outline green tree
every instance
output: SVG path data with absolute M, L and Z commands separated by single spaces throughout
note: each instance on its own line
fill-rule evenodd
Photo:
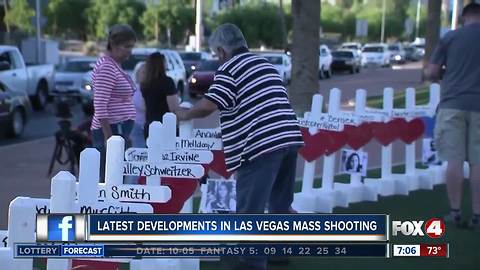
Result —
M 243 32 L 247 40 L 250 47 L 257 47 L 263 45 L 270 47 L 279 48 L 283 48 L 282 31 L 282 21 L 281 16 L 279 16 L 278 6 L 270 3 L 263 3 L 254 2 L 240 6 L 221 12 L 215 19 L 213 27 L 217 26 L 224 23 L 232 23 L 238 26 Z M 288 16 L 286 13 L 287 28 L 289 24 L 288 20 Z
M 153 39 L 157 41 L 166 41 L 171 44 L 177 44 L 185 40 L 189 33 L 194 33 L 195 17 L 195 11 L 193 7 L 187 3 L 185 3 L 190 1 L 161 1 L 157 4 L 154 4 L 152 0 L 147 3 L 147 8 L 139 20 L 143 26 L 143 34 L 149 39 Z M 170 32 L 170 37 L 168 36 L 168 32 Z
M 321 24 L 323 32 L 341 33 L 343 37 L 348 39 L 354 37 L 355 33 L 356 21 L 356 17 L 354 13 L 347 9 L 343 9 L 343 8 L 337 5 L 333 6 L 326 2 L 322 3 L 321 12 Z M 344 1 L 343 4 L 347 4 Z
M 131 25 L 138 34 L 142 34 L 142 28 L 139 19 L 145 8 L 143 4 L 137 1 L 121 0 L 92 0 L 90 5 L 85 12 L 85 16 L 88 24 L 87 31 L 88 35 L 97 39 L 102 39 L 106 37 L 108 33 L 108 29 L 112 24 L 122 23 Z
M 322 2 L 321 15 L 321 25 L 324 32 L 341 33 L 344 39 L 355 39 L 356 25 L 356 20 L 359 19 L 367 20 L 368 24 L 368 36 L 367 40 L 376 41 L 380 39 L 382 12 L 382 0 L 371 0 L 367 1 L 357 0 L 337 0 L 335 5 L 332 5 L 327 2 Z M 404 23 L 410 14 L 410 1 L 402 0 L 386 0 L 386 25 L 385 29 L 387 38 L 402 38 L 404 35 Z
M 28 5 L 27 0 L 11 0 L 9 6 L 8 13 L 6 13 L 4 19 L 6 25 L 13 26 L 22 31 L 29 32 L 33 32 L 34 29 L 30 19 L 35 16 L 35 11 Z
M 380 39 L 382 15 L 382 0 L 371 0 L 364 4 L 357 2 L 354 3 L 351 11 L 356 15 L 356 19 L 364 19 L 368 21 L 368 39 L 372 41 L 379 41 Z M 398 0 L 390 1 L 386 0 L 386 11 L 385 34 L 385 38 L 402 38 L 404 31 L 404 23 L 407 16 L 407 12 L 409 4 L 409 1 Z
M 56 36 L 60 35 L 65 36 L 65 35 L 76 36 L 82 39 L 86 39 L 86 28 L 87 20 L 84 13 L 88 7 L 90 1 L 80 0 L 50 0 L 47 6 L 46 13 L 48 20 L 47 33 Z

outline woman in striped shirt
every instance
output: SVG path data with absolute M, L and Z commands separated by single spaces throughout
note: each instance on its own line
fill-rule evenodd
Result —
M 111 27 L 109 32 L 107 50 L 104 56 L 100 57 L 95 66 L 92 75 L 93 79 L 94 101 L 94 114 L 91 127 L 93 143 L 94 147 L 103 152 L 106 140 L 113 135 L 119 135 L 123 137 L 129 146 L 129 136 L 134 124 L 135 114 L 135 109 L 132 98 L 134 92 L 135 86 L 129 75 L 124 72 L 121 67 L 121 63 L 127 60 L 131 53 L 136 41 L 136 36 L 134 30 L 128 25 L 124 25 L 119 24 Z

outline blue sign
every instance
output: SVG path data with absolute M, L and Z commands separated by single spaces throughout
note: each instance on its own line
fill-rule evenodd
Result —
M 89 234 L 86 240 L 93 241 L 122 241 L 126 240 L 135 241 L 149 240 L 154 241 L 280 241 L 294 241 L 298 240 L 309 241 L 323 240 L 340 241 L 386 241 L 388 219 L 386 215 L 333 215 L 311 214 L 293 214 L 283 215 L 271 214 L 267 215 L 259 214 L 176 214 L 154 215 L 150 214 L 142 215 L 105 215 L 95 214 L 89 216 L 88 224 Z
M 48 241 L 59 241 L 66 242 L 75 240 L 75 217 L 72 215 L 48 215 Z

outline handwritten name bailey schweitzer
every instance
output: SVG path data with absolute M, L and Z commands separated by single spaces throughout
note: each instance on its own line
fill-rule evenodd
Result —
M 186 168 L 182 166 L 177 165 L 173 165 L 157 166 L 153 164 L 138 164 L 127 162 L 124 165 L 124 175 L 143 176 L 153 176 L 176 177 L 196 177 L 193 173 L 191 168 Z

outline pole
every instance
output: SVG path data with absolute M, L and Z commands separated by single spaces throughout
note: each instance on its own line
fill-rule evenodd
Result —
M 196 0 L 196 15 L 195 34 L 195 51 L 198 52 L 201 50 L 202 42 L 203 27 L 202 22 L 202 4 L 203 0 Z
M 451 30 L 453 30 L 457 29 L 458 23 L 458 14 L 459 0 L 453 0 L 452 16 L 451 19 Z
M 383 0 L 382 5 L 382 16 L 381 33 L 381 43 L 383 43 L 385 38 L 385 23 L 386 7 L 386 0 Z
M 36 58 L 37 64 L 40 64 L 41 62 L 40 51 L 41 53 L 41 30 L 40 21 L 41 15 L 40 0 L 36 0 L 35 7 L 36 5 Z
M 159 39 L 159 23 L 158 12 L 155 12 L 155 40 L 158 44 L 160 40 Z
M 8 1 L 6 0 L 4 0 L 4 16 L 6 17 L 8 13 Z M 6 20 L 4 20 L 4 21 L 6 28 L 7 33 L 10 33 L 10 29 L 9 22 Z
M 420 19 L 421 4 L 421 0 L 417 0 L 417 5 L 416 20 L 415 37 L 415 38 L 419 37 L 419 33 Z
M 283 6 L 283 0 L 279 0 L 279 13 L 281 26 L 282 40 L 282 48 L 285 49 L 286 49 L 287 45 L 287 41 L 286 28 L 284 11 Z

